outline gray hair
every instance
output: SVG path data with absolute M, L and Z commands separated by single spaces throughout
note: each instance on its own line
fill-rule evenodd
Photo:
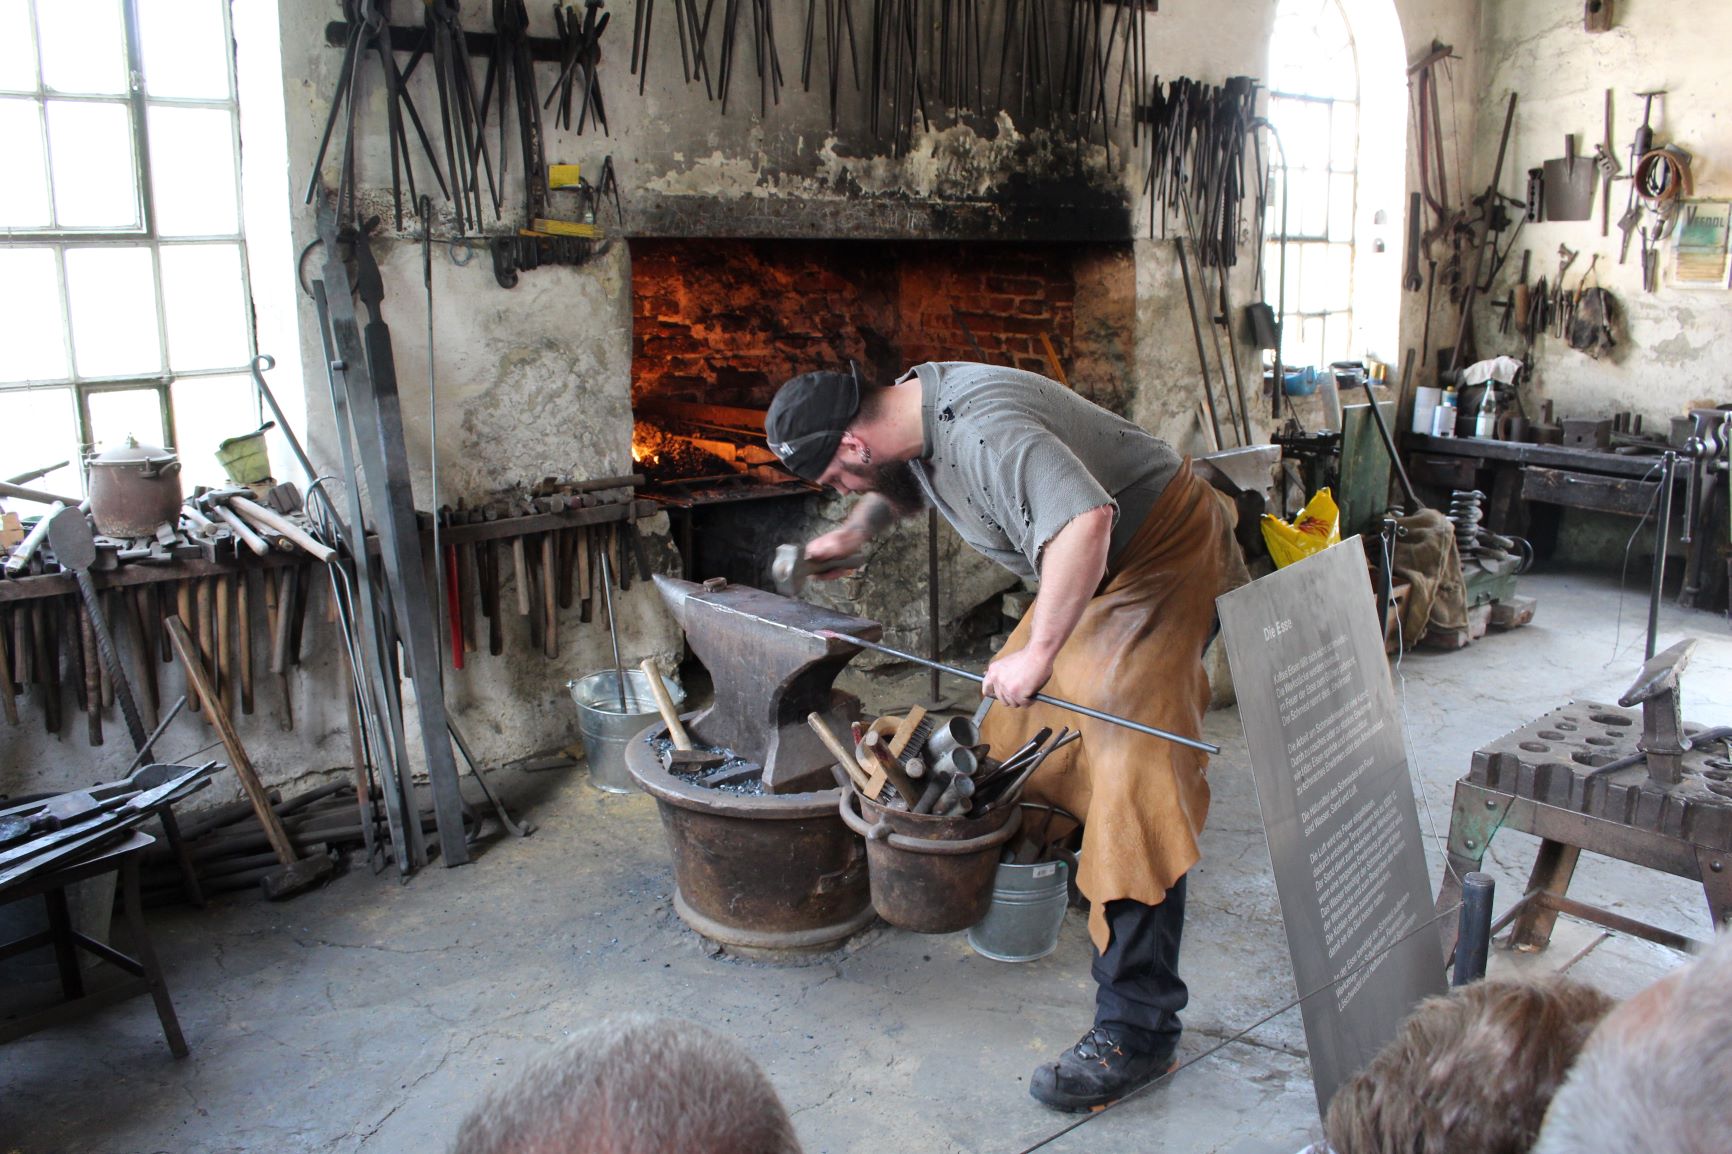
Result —
M 1714 1154 L 1732 1140 L 1732 994 L 1732 933 L 1723 933 L 1713 947 L 1692 964 L 1665 977 L 1606 1016 L 1552 1102 L 1533 1154 L 1575 1154 L 1590 1151 L 1642 1151 L 1646 1154 Z
M 766 1074 L 741 1048 L 719 1034 L 693 1022 L 637 1015 L 614 1016 L 578 1031 L 550 1053 L 532 1062 L 510 1085 L 491 1092 L 459 1125 L 452 1154 L 695 1154 L 802 1154 L 790 1120 Z

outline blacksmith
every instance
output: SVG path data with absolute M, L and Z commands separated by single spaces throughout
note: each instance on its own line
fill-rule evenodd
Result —
M 988 714 L 982 736 L 997 751 L 1018 748 L 1042 726 L 1080 728 L 1083 739 L 1050 758 L 1029 784 L 1029 796 L 1080 815 L 1085 824 L 1078 884 L 1089 899 L 1097 998 L 1094 1024 L 1074 1046 L 1033 1073 L 1030 1093 L 1053 1108 L 1077 1111 L 1099 1108 L 1172 1068 L 1188 991 L 1178 972 L 1186 873 L 1195 862 L 1210 796 L 1203 753 L 1032 701 L 1040 690 L 1185 736 L 1200 737 L 1209 695 L 1201 658 L 1212 630 L 1230 532 L 1214 494 L 1171 446 L 1039 374 L 973 362 L 922 363 L 889 387 L 864 385 L 851 373 L 813 372 L 786 382 L 765 417 L 769 444 L 789 470 L 842 492 L 862 494 L 841 527 L 807 543 L 807 558 L 817 562 L 851 556 L 898 518 L 933 504 L 970 546 L 1022 577 L 1039 579 L 1038 598 L 986 671 L 983 691 L 1003 704 Z

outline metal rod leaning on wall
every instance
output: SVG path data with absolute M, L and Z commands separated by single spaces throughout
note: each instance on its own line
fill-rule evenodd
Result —
M 1471 276 L 1464 277 L 1464 288 L 1457 334 L 1449 367 L 1450 372 L 1459 373 L 1464 367 L 1460 362 L 1472 325 L 1472 309 L 1477 293 L 1477 284 L 1486 246 L 1496 242 L 1490 227 L 1492 214 L 1498 206 L 1499 186 L 1518 96 L 1513 90 L 1509 96 L 1493 173 L 1480 203 L 1480 220 L 1476 226 L 1475 255 Z
M 1201 324 L 1197 314 L 1195 296 L 1190 276 L 1188 259 L 1183 238 L 1175 238 L 1174 243 L 1188 306 L 1204 391 L 1203 401 L 1212 437 L 1211 449 L 1217 451 L 1223 448 L 1220 424 L 1216 406 L 1210 369 L 1202 339 Z
M 334 212 L 328 201 L 321 204 L 318 221 L 326 257 L 324 272 L 331 332 L 344 366 L 343 379 L 381 547 L 382 560 L 411 677 L 415 678 L 422 744 L 432 786 L 442 858 L 448 868 L 469 861 L 457 767 L 446 729 L 441 666 L 411 493 L 389 330 L 380 313 L 384 287 L 365 236 L 356 236 L 353 251 L 359 267 L 355 287 L 370 314 L 364 332 L 355 310 L 348 272 L 341 258 Z
M 354 534 L 364 523 L 347 407 L 346 365 L 333 342 L 328 299 L 323 280 L 315 280 L 312 286 L 336 427 L 350 518 L 346 527 L 333 507 L 329 510 L 354 568 L 354 590 L 359 602 L 360 639 L 345 628 L 346 649 L 357 684 L 365 684 L 373 706 L 361 712 L 373 718 L 376 728 L 372 749 L 381 777 L 381 785 L 399 876 L 406 876 L 416 862 L 414 848 L 421 838 L 418 821 L 405 824 L 405 809 L 412 816 L 415 807 L 405 805 L 404 775 L 398 771 L 409 764 L 399 699 L 387 681 L 385 671 L 390 668 L 381 642 L 368 552 L 364 541 Z M 279 416 L 278 428 L 284 431 L 308 475 L 317 477 L 308 458 L 294 439 L 290 426 Z M 254 379 L 276 414 L 280 412 L 254 362 Z M 336 592 L 337 576 L 333 572 L 333 588 Z M 323 490 L 316 480 L 312 487 Z
M 1037 692 L 1033 699 L 1053 706 L 1212 754 L 1220 753 L 1220 747 L 1207 742 L 1187 737 Z M 979 684 L 984 682 L 983 676 L 955 666 L 933 662 L 915 655 L 854 636 L 829 630 L 817 630 L 817 636 L 839 639 L 890 656 L 925 666 L 934 666 L 941 671 Z
M 1226 284 L 1229 266 L 1218 257 L 1217 268 L 1219 278 L 1216 295 L 1223 314 L 1218 318 L 1211 315 L 1210 333 L 1222 379 L 1222 393 L 1227 396 L 1229 420 L 1233 423 L 1240 445 L 1254 444 L 1238 362 L 1236 342 L 1230 326 L 1231 314 Z M 1188 197 L 1180 197 L 1187 232 L 1198 258 L 1199 274 L 1205 298 L 1209 295 L 1208 264 L 1198 237 Z M 1235 407 L 1233 395 L 1227 392 L 1227 373 L 1229 362 L 1232 368 L 1237 402 Z M 1227 353 L 1223 354 L 1219 329 L 1226 326 Z
M 1660 488 L 1658 495 L 1658 513 L 1655 526 L 1655 558 L 1651 581 L 1645 651 L 1645 659 L 1652 659 L 1656 649 L 1659 609 L 1662 596 L 1669 541 L 1669 527 L 1672 503 L 1672 497 L 1678 454 L 1668 449 L 1662 456 Z

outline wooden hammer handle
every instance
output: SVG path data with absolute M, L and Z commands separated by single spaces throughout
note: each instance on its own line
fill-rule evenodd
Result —
M 678 713 L 652 657 L 646 658 L 640 664 L 661 715 L 668 728 L 669 736 L 677 750 L 689 751 L 693 749 L 693 744 L 679 717 Z
M 171 643 L 185 673 L 189 687 L 203 703 L 207 719 L 217 731 L 230 762 L 264 831 L 271 848 L 283 865 L 294 865 L 298 856 L 279 817 L 273 807 L 240 740 L 221 705 L 184 625 L 178 617 L 169 617 L 166 622 Z
M 229 505 L 250 522 L 276 531 L 322 562 L 329 562 L 335 555 L 335 551 L 315 539 L 287 518 L 276 512 L 241 496 L 231 496 L 228 500 Z
M 855 758 L 836 737 L 818 713 L 814 712 L 808 715 L 807 723 L 861 792 L 867 796 L 875 797 L 870 780 Z

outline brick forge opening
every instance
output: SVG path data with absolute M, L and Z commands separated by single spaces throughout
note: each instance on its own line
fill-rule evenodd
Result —
M 784 501 L 813 502 L 813 490 L 781 471 L 762 440 L 763 412 L 784 379 L 815 369 L 845 369 L 852 359 L 868 383 L 889 384 L 913 365 L 929 360 L 979 360 L 1022 368 L 1064 381 L 1083 395 L 1121 413 L 1130 401 L 1135 325 L 1135 273 L 1129 244 L 703 239 L 632 240 L 634 457 L 649 479 L 648 493 L 687 513 L 676 519 L 690 573 L 750 583 L 794 511 Z

